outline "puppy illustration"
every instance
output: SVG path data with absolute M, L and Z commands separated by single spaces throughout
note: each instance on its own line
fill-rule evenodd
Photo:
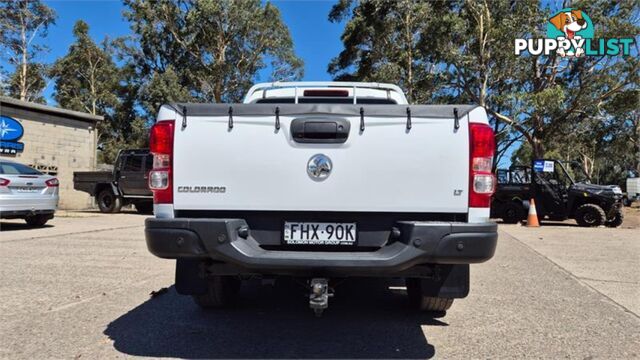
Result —
M 572 11 L 559 13 L 550 19 L 549 20 L 556 28 L 564 33 L 568 39 L 573 39 L 576 32 L 586 29 L 588 23 L 583 19 L 583 15 L 581 10 L 570 10 Z
M 561 12 L 549 19 L 550 23 L 557 29 L 563 32 L 566 37 L 559 38 L 559 40 L 568 39 L 580 39 L 580 36 L 576 37 L 576 32 L 586 29 L 588 25 L 586 21 L 583 17 L 583 14 L 581 10 L 573 10 L 565 12 Z M 562 56 L 582 56 L 584 52 L 583 48 L 577 48 L 575 55 L 571 50 L 565 54 L 564 49 L 560 48 L 556 51 Z

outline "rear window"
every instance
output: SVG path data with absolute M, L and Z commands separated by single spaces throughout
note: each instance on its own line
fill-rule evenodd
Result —
M 136 172 L 142 171 L 143 161 L 143 156 L 137 155 L 129 155 L 126 161 L 124 166 L 123 171 L 127 171 Z
M 41 175 L 42 173 L 28 166 L 18 163 L 0 162 L 0 174 L 13 175 Z

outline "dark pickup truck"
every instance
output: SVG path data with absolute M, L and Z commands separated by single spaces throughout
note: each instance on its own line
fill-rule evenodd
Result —
M 98 171 L 74 172 L 74 189 L 88 193 L 94 196 L 101 212 L 106 213 L 118 213 L 123 205 L 134 204 L 138 212 L 147 214 L 153 212 L 153 202 L 152 193 L 148 187 L 148 172 L 152 169 L 153 158 L 148 149 L 126 149 L 119 152 L 113 171 Z

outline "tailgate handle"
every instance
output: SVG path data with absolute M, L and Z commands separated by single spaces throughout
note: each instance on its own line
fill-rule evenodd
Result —
M 347 120 L 343 119 L 323 120 L 325 119 L 294 119 L 291 124 L 291 133 L 294 141 L 301 143 L 345 143 L 348 137 L 350 128 L 350 124 Z

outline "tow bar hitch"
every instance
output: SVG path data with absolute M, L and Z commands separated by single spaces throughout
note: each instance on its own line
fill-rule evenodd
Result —
M 328 303 L 329 297 L 334 296 L 330 291 L 328 284 L 328 279 L 324 278 L 313 278 L 310 282 L 310 287 L 311 293 L 309 297 L 309 305 L 311 309 L 313 309 L 316 316 L 320 317 L 325 309 L 328 307 Z

